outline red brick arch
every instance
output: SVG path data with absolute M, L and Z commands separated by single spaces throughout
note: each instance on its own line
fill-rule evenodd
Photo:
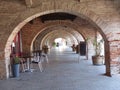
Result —
M 47 33 L 52 32 L 53 31 L 55 26 L 56 27 L 59 26 L 57 27 L 62 26 L 66 26 L 70 28 L 71 30 L 72 28 L 72 32 L 70 29 L 70 31 L 66 29 L 68 31 L 72 33 L 74 29 L 76 32 L 77 33 L 79 34 L 80 33 L 85 40 L 86 35 L 82 32 L 80 31 L 79 30 L 79 26 L 78 26 L 73 23 L 69 21 L 64 21 L 60 20 L 62 21 L 58 20 L 56 21 L 45 24 L 47 25 L 44 26 L 48 28 L 44 28 L 40 30 L 38 34 L 37 33 L 32 42 L 37 38 L 35 37 L 38 37 L 41 33 L 43 36 L 42 32 L 49 32 Z M 80 35 L 75 36 L 74 34 L 74 36 L 77 40 L 78 43 L 79 41 L 78 36 Z M 49 28 L 49 30 L 46 29 Z M 73 28 L 73 26 L 74 26 L 74 27 Z M 42 41 L 43 41 L 43 40 L 42 39 Z M 32 46 L 31 47 L 32 49 Z M 51 30 L 52 30 L 52 31 L 51 31 Z
M 82 36 L 85 40 L 86 38 L 87 37 L 85 33 L 81 31 L 79 31 L 79 28 L 82 26 L 77 25 L 70 21 L 56 20 L 57 21 L 48 22 L 42 25 L 42 27 L 37 27 L 37 31 L 38 30 L 36 34 L 34 35 L 36 36 L 31 37 L 31 41 L 28 43 L 32 45 L 30 46 L 32 47 L 28 47 L 31 48 L 32 51 L 32 49 L 33 43 L 37 36 L 48 28 L 53 28 L 59 26 L 64 26 L 64 25 L 70 28 L 75 30 L 82 35 Z M 40 25 L 39 24 L 39 26 L 40 26 Z M 29 36 L 29 38 L 30 38 L 30 37 Z M 26 47 L 26 46 L 25 45 L 25 47 Z M 32 43 L 32 44 L 31 44 L 31 43 Z
M 23 26 L 31 20 L 35 18 L 45 14 L 59 12 L 63 12 L 76 15 L 79 17 L 83 18 L 87 20 L 91 23 L 95 25 L 93 26 L 96 26 L 103 37 L 107 42 L 107 40 L 105 32 L 107 27 L 107 23 L 103 21 L 100 17 L 93 12 L 84 7 L 79 6 L 78 8 L 78 6 L 74 6 L 74 7 L 69 6 L 69 2 L 67 6 L 66 4 L 66 9 L 64 5 L 64 8 L 59 5 L 57 6 L 57 3 L 55 3 L 57 7 L 54 7 L 53 8 L 52 4 L 50 8 L 44 8 L 44 9 L 40 11 L 38 10 L 40 7 L 33 9 L 32 8 L 29 12 L 27 11 L 24 12 L 18 15 L 20 16 L 15 20 L 17 21 L 13 23 L 16 23 L 10 28 L 12 31 L 7 40 L 4 51 L 5 51 L 5 61 L 6 63 L 9 58 L 10 53 L 9 49 L 10 51 L 10 46 L 14 38 L 17 33 L 17 32 L 21 30 Z M 109 64 L 110 60 L 109 62 L 109 57 L 106 57 L 107 60 L 108 58 L 109 63 L 108 61 L 106 73 L 109 73 L 110 71 Z M 9 76 L 7 66 L 7 62 L 6 64 L 6 77 L 8 77 Z M 106 45 L 108 48 L 108 44 L 106 41 Z M 70 7 L 72 8 L 69 8 Z M 109 51 L 109 48 L 108 49 Z
M 65 33 L 63 34 L 56 35 L 55 33 L 59 31 L 57 30 L 53 30 L 55 31 L 51 32 L 44 37 L 41 42 L 41 45 L 40 46 L 44 45 L 44 41 L 45 42 L 49 39 L 51 41 L 52 41 L 56 38 L 57 38 L 61 37 L 65 39 L 65 38 L 68 39 L 64 36 L 68 36 L 69 34 L 69 39 L 70 37 L 73 43 L 77 43 L 78 45 L 78 42 L 75 38 L 75 36 L 68 32 L 64 31 L 61 31 Z M 52 35 L 54 35 L 54 37 L 49 37 Z

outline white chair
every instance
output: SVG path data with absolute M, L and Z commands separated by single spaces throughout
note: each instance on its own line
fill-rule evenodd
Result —
M 23 58 L 21 58 L 20 62 L 21 68 L 21 72 L 25 72 L 25 68 L 27 67 L 26 64 L 26 60 Z
M 41 73 L 43 71 L 43 67 L 42 64 L 43 60 L 42 56 L 39 56 L 37 52 L 36 54 L 32 54 L 34 55 L 32 61 L 32 63 L 37 63 L 40 71 Z
M 42 56 L 45 62 L 46 60 L 47 64 L 48 62 L 49 64 L 48 57 L 46 54 L 42 53 Z

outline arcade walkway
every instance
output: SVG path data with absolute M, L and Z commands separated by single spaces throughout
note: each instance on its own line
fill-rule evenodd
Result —
M 41 73 L 38 68 L 34 72 L 30 73 L 26 72 L 27 73 L 22 73 L 20 74 L 20 78 L 11 78 L 7 80 L 1 80 L 0 83 L 0 90 L 120 90 L 120 76 L 109 77 L 102 75 L 105 71 L 104 72 L 105 68 L 104 66 L 93 66 L 91 62 L 91 60 L 85 60 L 85 58 L 83 57 L 79 57 L 81 58 L 79 64 L 78 61 L 78 55 L 73 52 L 70 51 L 70 49 L 65 49 L 65 51 L 58 51 L 57 52 L 55 48 L 48 56 L 49 58 L 49 64 L 45 65 L 44 67 L 45 67 L 44 71 Z M 58 50 L 58 48 L 56 49 Z

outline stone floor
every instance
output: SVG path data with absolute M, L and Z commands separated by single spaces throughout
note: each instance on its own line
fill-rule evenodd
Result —
M 85 60 L 85 57 L 78 57 L 78 55 L 73 52 L 69 51 L 71 50 L 69 49 L 62 50 L 58 48 L 53 50 L 52 50 L 48 56 L 49 58 L 49 64 L 43 66 L 46 67 L 42 73 L 38 71 L 40 70 L 38 68 L 37 66 L 35 71 L 30 73 L 30 72 L 21 73 L 19 78 L 11 78 L 7 80 L 0 80 L 0 90 L 120 90 L 120 76 L 109 77 L 102 75 L 105 73 L 105 69 L 104 65 L 100 66 L 93 66 L 91 60 Z M 78 62 L 78 58 L 80 58 L 79 63 Z M 56 51 L 56 50 L 60 50 L 61 51 Z

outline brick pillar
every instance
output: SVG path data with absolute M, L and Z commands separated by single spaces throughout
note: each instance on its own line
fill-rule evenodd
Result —
M 115 41 L 110 41 L 110 60 L 112 61 L 110 61 L 111 75 L 118 74 L 120 73 L 120 40 L 113 40 Z
M 5 65 L 5 61 L 1 61 L 0 66 L 0 81 L 2 79 L 6 79 L 6 70 Z
M 0 79 L 5 79 L 6 77 L 6 67 L 4 57 L 4 52 L 0 52 Z

